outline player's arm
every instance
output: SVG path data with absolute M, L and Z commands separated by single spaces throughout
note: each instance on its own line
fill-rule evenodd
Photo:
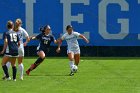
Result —
M 61 48 L 62 42 L 65 38 L 64 37 L 66 36 L 63 35 L 62 37 L 57 39 L 58 47 L 56 52 L 59 53 L 60 53 L 61 49 L 60 46 Z
M 54 36 L 50 37 L 53 39 L 51 40 L 55 42 L 54 43 L 58 45 L 58 49 L 57 47 L 56 51 L 58 54 L 60 51 L 60 45 L 58 41 L 56 40 Z
M 24 43 L 24 46 L 27 46 L 28 42 L 30 42 L 30 37 L 28 36 L 27 35 L 26 40 Z
M 20 47 L 21 42 L 19 40 L 18 43 L 18 47 Z
M 89 41 L 84 35 L 80 34 L 79 37 L 83 39 L 86 43 L 89 43 Z
M 25 40 L 24 45 L 25 47 L 30 40 L 29 34 L 28 34 L 26 30 L 23 30 L 24 34 L 26 38 L 26 42 Z
M 42 38 L 42 35 L 40 34 L 36 36 L 32 36 L 31 35 L 30 40 L 36 40 Z
M 8 43 L 8 41 L 6 37 L 4 40 L 4 45 L 2 51 L 1 50 L 0 54 L 3 54 L 7 47 Z
M 36 38 L 36 36 L 32 36 L 31 35 L 30 40 L 35 40 Z
M 17 33 L 17 37 L 18 47 L 20 47 L 21 42 L 18 34 Z
M 56 50 L 57 53 L 60 53 L 60 48 L 61 44 L 57 41 L 59 40 L 54 40 L 54 43 L 58 45 L 57 49 Z

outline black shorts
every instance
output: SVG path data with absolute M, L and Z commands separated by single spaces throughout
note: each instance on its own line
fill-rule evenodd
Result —
M 39 48 L 37 51 L 37 53 L 41 51 L 42 51 L 46 54 L 45 55 L 49 53 L 49 48 L 43 49 Z
M 18 57 L 18 53 L 5 53 L 5 56 L 14 57 Z

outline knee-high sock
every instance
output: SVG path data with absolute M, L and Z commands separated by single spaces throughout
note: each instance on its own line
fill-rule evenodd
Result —
M 19 64 L 20 76 L 21 77 L 23 77 L 24 67 L 23 63 L 22 63 L 20 64 Z
M 2 67 L 4 72 L 6 76 L 6 78 L 9 78 L 9 75 L 8 70 L 6 65 L 5 65 L 3 66 Z
M 9 69 L 11 64 L 12 63 L 8 62 L 6 64 L 8 71 Z M 4 72 L 4 76 L 7 76 L 5 74 Z
M 14 66 L 12 67 L 13 73 L 13 79 L 16 79 L 16 75 L 17 71 L 16 66 Z
M 71 69 L 74 64 L 74 61 L 70 61 L 69 63 Z
M 43 59 L 39 57 L 35 62 L 35 63 L 31 65 L 31 67 L 27 70 L 30 71 L 31 71 L 41 64 L 45 58 L 43 58 Z

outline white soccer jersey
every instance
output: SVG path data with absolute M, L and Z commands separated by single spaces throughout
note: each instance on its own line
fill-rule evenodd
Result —
M 24 30 L 21 26 L 18 31 L 17 32 L 17 33 L 19 36 L 21 44 L 23 44 L 23 36 L 28 37 L 29 36 L 25 29 Z
M 72 34 L 70 35 L 67 33 L 64 34 L 61 38 L 62 40 L 66 40 L 67 41 L 68 49 L 68 50 L 73 51 L 80 50 L 78 41 L 77 40 L 78 36 L 79 38 L 80 33 L 76 32 L 72 32 Z
M 19 49 L 18 47 L 18 52 L 19 56 L 24 56 L 24 51 L 23 38 L 24 36 L 27 37 L 29 36 L 25 29 L 24 30 L 21 26 L 17 32 L 18 36 L 19 34 L 19 38 L 21 43 Z

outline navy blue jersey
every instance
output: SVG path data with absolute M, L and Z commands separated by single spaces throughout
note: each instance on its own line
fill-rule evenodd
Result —
M 37 49 L 38 50 L 44 50 L 44 51 L 48 49 L 50 47 L 51 41 L 52 43 L 55 39 L 54 36 L 49 34 L 50 35 L 46 35 L 42 33 L 38 35 L 37 34 L 36 39 L 37 39 L 41 42 L 40 43 Z
M 5 31 L 3 34 L 3 41 L 5 39 L 6 33 Z
M 6 53 L 5 54 L 13 56 L 17 56 L 18 54 L 18 46 L 19 38 L 18 34 L 14 31 L 13 30 L 9 30 L 9 31 L 5 33 L 4 38 L 7 39 L 8 43 L 8 45 L 6 49 Z

